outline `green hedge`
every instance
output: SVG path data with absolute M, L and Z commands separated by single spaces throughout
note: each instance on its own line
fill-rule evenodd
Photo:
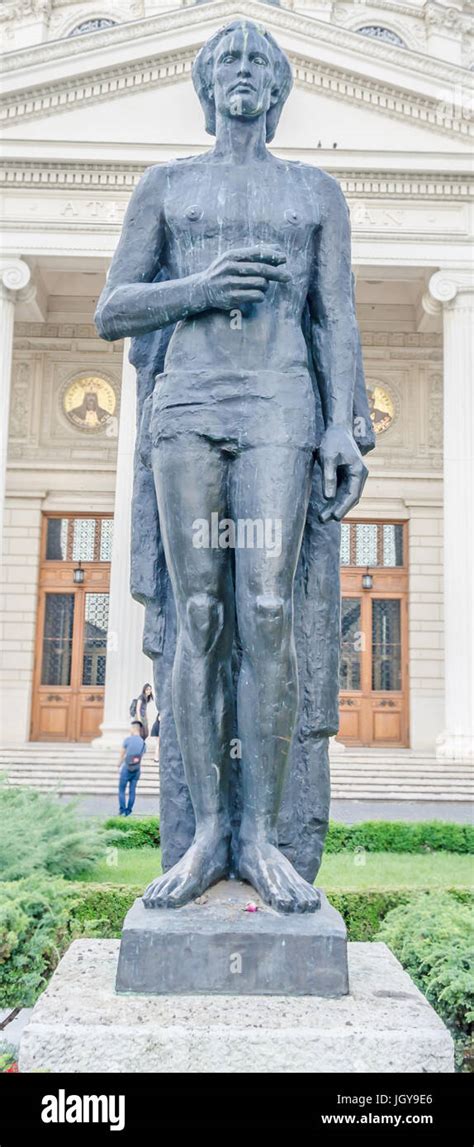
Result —
M 92 927 L 101 938 L 119 938 L 125 916 L 137 897 L 141 896 L 144 890 L 142 886 L 107 884 L 77 883 L 68 885 L 68 909 L 71 919 L 76 922 L 83 928 L 85 933 Z
M 372 852 L 415 853 L 423 854 L 432 851 L 443 851 L 468 854 L 474 853 L 474 829 L 471 825 L 437 821 L 415 822 L 368 821 L 348 826 L 331 821 L 326 841 L 325 852 L 332 853 L 362 849 Z M 109 841 L 122 848 L 133 848 L 160 845 L 160 833 L 159 818 L 152 816 L 142 818 L 134 817 L 126 818 L 114 817 L 107 820 L 104 827 L 108 830 Z
M 160 845 L 160 827 L 158 818 L 151 816 L 141 818 L 135 817 L 117 817 L 108 818 L 104 826 L 108 833 L 109 842 L 123 849 L 129 849 Z
M 347 825 L 331 822 L 326 840 L 325 851 L 331 853 L 361 849 L 371 852 L 416 853 L 424 853 L 432 851 L 445 851 L 455 853 L 474 853 L 474 829 L 471 825 L 437 821 L 412 822 L 382 821 L 367 821 L 359 824 Z
M 408 904 L 396 908 L 387 914 L 375 938 L 386 942 L 415 982 L 451 1030 L 456 1044 L 458 1067 L 465 1071 L 474 1070 L 473 1026 L 474 1022 L 474 917 L 470 906 L 448 892 L 444 893 L 426 893 L 412 898 Z
M 107 938 L 119 937 L 125 915 L 137 897 L 142 895 L 144 887 L 128 885 L 76 883 L 69 885 L 70 912 L 72 919 L 78 922 L 86 931 L 92 925 L 97 928 L 97 934 Z M 392 891 L 360 890 L 330 893 L 329 900 L 344 918 L 348 931 L 348 939 L 352 941 L 368 941 L 373 939 L 387 913 L 396 907 L 410 903 L 415 895 L 410 889 Z M 450 895 L 459 903 L 474 903 L 474 894 L 465 890 L 453 890 Z

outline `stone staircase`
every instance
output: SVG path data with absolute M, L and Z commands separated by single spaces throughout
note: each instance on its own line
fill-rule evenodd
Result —
M 332 794 L 334 799 L 397 801 L 469 801 L 474 795 L 472 762 L 437 761 L 434 757 L 407 749 L 346 749 L 342 752 L 337 745 L 331 752 Z M 6 774 L 11 785 L 30 785 L 44 792 L 49 791 L 64 795 L 80 794 L 101 796 L 116 794 L 119 752 L 111 749 L 98 750 L 87 744 L 30 743 L 0 748 L 0 774 Z M 140 783 L 140 795 L 157 797 L 159 788 L 158 769 L 151 750 L 145 756 Z

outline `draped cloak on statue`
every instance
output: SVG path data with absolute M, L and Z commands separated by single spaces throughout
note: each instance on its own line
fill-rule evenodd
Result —
M 330 794 L 328 738 L 338 731 L 338 691 L 340 631 L 340 524 L 332 520 L 323 525 L 317 516 L 324 505 L 321 470 L 316 461 L 305 527 L 294 585 L 294 630 L 298 664 L 299 708 L 278 825 L 279 846 L 306 880 L 313 881 L 319 868 L 328 823 Z M 156 377 L 162 374 L 167 347 L 174 329 L 173 325 L 132 339 L 130 361 L 137 371 L 137 438 L 135 451 L 131 551 L 131 593 L 145 608 L 143 651 L 153 660 L 155 696 L 160 714 L 160 826 L 164 872 L 180 859 L 193 839 L 194 815 L 177 738 L 171 702 L 171 679 L 176 643 L 176 617 L 174 600 L 161 540 L 159 516 L 151 464 L 151 403 Z M 353 407 L 354 435 L 363 455 L 376 444 L 368 407 L 361 352 L 359 343 Z M 304 312 L 303 323 L 315 396 L 318 446 L 324 429 L 324 416 L 317 380 L 317 363 L 313 363 L 310 336 L 309 311 Z M 231 755 L 231 818 L 235 827 L 239 820 L 239 758 Z M 240 660 L 238 634 L 234 643 L 235 684 Z

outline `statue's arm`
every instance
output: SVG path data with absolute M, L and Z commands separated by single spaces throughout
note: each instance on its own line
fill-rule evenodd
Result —
M 337 182 L 326 175 L 322 177 L 319 199 L 321 207 L 321 216 L 315 242 L 314 258 L 308 298 L 311 321 L 311 343 L 314 366 L 324 414 L 325 432 L 318 452 L 323 471 L 323 486 L 328 505 L 321 514 L 322 520 L 343 518 L 360 498 L 368 473 L 353 435 L 353 411 L 359 337 L 353 301 L 351 266 L 351 243 L 349 213 L 343 194 Z
M 311 334 L 313 355 L 326 425 L 340 424 L 351 430 L 358 340 L 357 324 L 353 305 L 351 265 L 351 240 L 348 207 L 338 183 L 326 177 L 321 198 L 321 218 L 316 240 L 312 274 L 308 299 L 311 318 Z
M 199 275 L 191 275 L 182 279 L 153 283 L 160 270 L 164 238 L 164 226 L 162 206 L 162 184 L 165 170 L 154 167 L 146 172 L 132 195 L 125 217 L 121 236 L 111 264 L 107 282 L 99 299 L 95 315 L 96 326 L 101 337 L 110 341 L 129 336 L 135 336 L 159 329 L 207 308 L 206 292 Z

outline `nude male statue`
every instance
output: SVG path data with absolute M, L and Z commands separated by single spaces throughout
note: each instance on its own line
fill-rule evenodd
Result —
M 242 656 L 236 692 L 237 725 L 241 748 L 242 811 L 238 845 L 238 874 L 255 888 L 266 903 L 283 912 L 315 911 L 320 896 L 278 849 L 276 824 L 298 704 L 292 592 L 315 464 L 322 468 L 325 503 L 320 520 L 341 520 L 361 497 L 367 471 L 352 432 L 354 385 L 359 341 L 352 297 L 349 218 L 338 182 L 314 167 L 276 159 L 267 149 L 292 82 L 288 60 L 271 36 L 251 22 L 238 21 L 215 34 L 196 57 L 192 77 L 216 145 L 205 154 L 148 169 L 134 193 L 96 315 L 97 329 L 106 340 L 140 335 L 176 323 L 154 394 L 151 424 L 152 462 L 163 542 L 176 605 L 178 633 L 173 673 L 173 712 L 196 822 L 194 841 L 180 861 L 150 885 L 143 898 L 147 907 L 183 905 L 229 874 L 231 829 L 229 815 L 229 747 L 233 718 L 232 645 L 237 627 Z M 220 519 L 281 522 L 281 548 L 196 548 L 194 524 L 217 513 Z M 309 306 L 312 351 L 325 421 L 323 440 L 316 442 L 315 398 L 301 316 Z

